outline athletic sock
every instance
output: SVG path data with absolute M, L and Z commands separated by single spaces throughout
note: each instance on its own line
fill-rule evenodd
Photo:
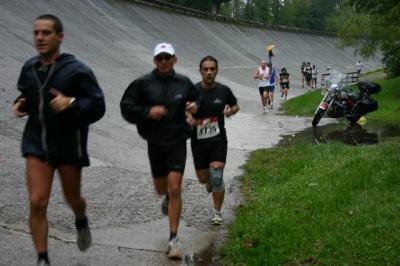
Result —
M 38 253 L 38 262 L 42 260 L 44 260 L 48 265 L 49 263 L 48 253 L 47 251 L 45 252 Z
M 75 220 L 76 229 L 80 230 L 82 228 L 88 224 L 88 219 L 85 215 L 85 218 L 81 220 L 77 218 Z
M 170 241 L 175 238 L 177 237 L 177 232 L 173 233 L 174 232 L 170 232 L 170 236 L 169 241 Z

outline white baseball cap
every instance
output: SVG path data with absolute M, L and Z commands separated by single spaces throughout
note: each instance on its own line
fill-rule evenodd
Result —
M 171 55 L 175 55 L 175 51 L 172 45 L 168 43 L 161 43 L 157 45 L 154 50 L 154 56 L 156 56 L 161 53 L 167 53 Z

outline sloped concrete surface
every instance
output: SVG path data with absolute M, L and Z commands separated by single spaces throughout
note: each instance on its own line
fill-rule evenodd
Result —
M 169 233 L 167 218 L 160 213 L 161 198 L 154 192 L 147 155 L 146 144 L 137 134 L 136 127 L 125 122 L 120 115 L 119 102 L 125 89 L 132 80 L 152 70 L 152 53 L 156 44 L 165 41 L 174 44 L 178 58 L 177 71 L 188 76 L 195 82 L 201 81 L 198 71 L 199 60 L 207 55 L 214 55 L 219 61 L 218 81 L 231 87 L 238 99 L 242 111 L 226 121 L 229 141 L 228 161 L 224 175 L 227 183 L 227 190 L 223 213 L 226 224 L 220 227 L 210 226 L 212 199 L 196 179 L 189 144 L 187 166 L 183 184 L 183 210 L 179 233 L 185 258 L 209 248 L 212 238 L 226 238 L 228 225 L 234 218 L 234 209 L 240 202 L 240 185 L 237 177 L 243 173 L 239 167 L 244 164 L 250 151 L 260 148 L 269 148 L 278 143 L 282 134 L 291 134 L 310 126 L 311 118 L 286 117 L 277 115 L 277 109 L 282 101 L 277 92 L 274 108 L 267 114 L 262 114 L 259 93 L 253 75 L 261 60 L 266 58 L 265 47 L 275 43 L 273 65 L 279 69 L 285 66 L 292 75 L 292 85 L 288 98 L 307 92 L 300 85 L 300 63 L 309 60 L 318 67 L 322 74 L 326 64 L 337 70 L 353 71 L 356 60 L 351 51 L 340 52 L 332 48 L 337 39 L 331 37 L 274 31 L 231 24 L 227 24 L 165 11 L 131 2 L 94 0 L 75 1 L 71 0 L 0 0 L 0 8 L 0 188 L 0 265 L 35 265 L 36 257 L 28 225 L 29 206 L 25 178 L 25 162 L 20 153 L 20 140 L 26 118 L 16 119 L 12 112 L 12 102 L 19 95 L 15 87 L 22 64 L 36 53 L 32 38 L 32 24 L 35 18 L 44 13 L 51 13 L 60 17 L 64 24 L 66 36 L 61 51 L 71 53 L 92 68 L 106 96 L 107 110 L 105 117 L 90 128 L 89 144 L 92 166 L 84 170 L 83 192 L 88 202 L 88 213 L 93 234 L 93 245 L 89 251 L 82 253 L 76 248 L 73 215 L 65 203 L 57 176 L 54 183 L 48 211 L 49 225 L 49 253 L 53 265 L 198 265 L 195 260 L 169 261 L 162 251 L 166 246 Z M 381 67 L 379 54 L 375 59 L 364 63 L 364 71 L 374 70 Z

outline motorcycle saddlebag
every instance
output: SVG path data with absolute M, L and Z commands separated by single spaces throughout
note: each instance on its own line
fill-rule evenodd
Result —
M 380 92 L 381 90 L 381 89 L 380 85 L 370 81 L 360 81 L 358 84 L 358 86 L 359 90 L 363 92 L 367 92 L 371 94 L 376 94 Z
M 376 111 L 378 108 L 378 102 L 375 100 L 371 98 L 368 98 L 364 99 L 359 102 L 358 103 L 358 107 L 362 113 L 368 113 Z

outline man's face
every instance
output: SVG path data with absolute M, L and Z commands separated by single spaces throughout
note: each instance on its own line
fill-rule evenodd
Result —
M 45 20 L 40 19 L 35 21 L 33 27 L 34 40 L 37 50 L 42 57 L 51 57 L 58 52 L 59 52 L 59 48 L 64 36 L 62 32 L 60 33 L 56 33 L 52 20 Z
M 265 69 L 267 64 L 266 61 L 262 61 L 261 64 L 261 68 L 264 69 Z
M 153 61 L 157 68 L 159 75 L 163 76 L 167 76 L 171 74 L 172 74 L 174 65 L 177 61 L 177 57 L 171 55 L 167 53 L 161 53 L 159 54 L 153 58 Z
M 217 75 L 218 74 L 218 70 L 214 61 L 204 61 L 202 64 L 201 68 L 199 71 L 202 76 L 202 81 L 207 84 L 211 84 L 210 85 L 214 83 Z

